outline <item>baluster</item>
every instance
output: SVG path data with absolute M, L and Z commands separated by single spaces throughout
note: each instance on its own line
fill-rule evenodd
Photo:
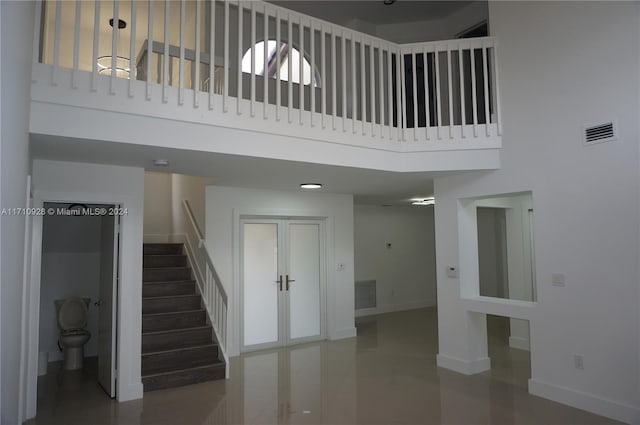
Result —
M 250 114 L 253 118 L 255 115 L 256 83 L 256 72 L 255 55 L 256 33 L 256 20 L 255 1 L 252 0 L 250 14 L 251 12 L 251 45 L 250 49 L 251 53 L 251 76 L 250 99 Z
M 355 135 L 356 132 L 357 98 L 356 87 L 356 58 L 355 54 L 356 46 L 355 39 L 353 33 L 351 35 L 351 72 L 352 76 L 351 80 L 352 96 L 352 130 Z
M 462 46 L 460 43 L 458 48 L 459 68 L 459 72 L 460 94 L 461 116 L 461 136 L 463 139 L 466 138 L 465 134 L 466 114 L 465 93 L 464 80 L 463 51 Z
M 214 96 L 216 84 L 215 79 L 215 20 L 216 0 L 210 0 L 210 15 L 209 50 L 209 85 L 208 89 L 209 93 L 209 110 L 214 110 Z M 224 67 L 227 66 L 225 61 Z M 198 82 L 199 85 L 199 79 Z
M 406 54 L 402 51 L 400 51 L 399 59 L 400 63 L 401 73 L 401 85 L 402 89 L 400 102 L 402 110 L 402 122 L 400 126 L 402 127 L 402 141 L 406 141 L 405 131 L 407 127 L 407 112 L 406 107 L 407 85 L 406 80 L 405 69 L 406 65 L 404 56 Z
M 472 95 L 473 119 L 473 136 L 477 137 L 478 118 L 477 103 L 476 81 L 475 60 L 475 49 L 472 43 L 470 50 L 471 66 L 471 73 Z
M 440 141 L 441 138 L 442 116 L 441 94 L 441 90 L 440 86 L 441 82 L 440 77 L 439 52 L 437 46 L 434 53 L 435 57 L 436 84 L 436 97 L 437 119 L 437 136 Z
M 137 2 L 132 0 L 131 5 L 131 22 L 130 26 L 129 67 L 128 95 L 130 97 L 134 96 L 134 86 L 136 70 L 135 68 L 136 48 L 135 44 L 136 40 L 136 25 L 137 21 L 136 17 L 137 7 Z
M 369 61 L 370 81 L 370 93 L 369 97 L 370 109 L 370 120 L 371 124 L 370 128 L 371 132 L 371 137 L 375 137 L 374 131 L 374 127 L 376 120 L 376 95 L 375 86 L 376 88 L 375 79 L 375 50 L 373 44 L 369 44 L 369 54 L 370 63 Z
M 380 138 L 384 139 L 383 129 L 384 123 L 384 97 L 383 64 L 383 51 L 381 43 L 378 47 L 378 72 L 379 104 L 378 108 L 379 118 L 379 130 Z
M 238 8 L 238 23 L 237 27 L 238 33 L 238 46 L 237 53 L 238 51 L 237 74 L 237 114 L 240 115 L 242 114 L 243 86 L 243 82 L 242 59 L 244 51 L 243 50 L 243 19 L 244 9 L 242 5 L 242 0 L 238 0 L 237 4 Z
M 163 94 L 163 102 L 166 103 L 168 102 L 168 94 L 169 72 L 169 50 L 170 46 L 169 41 L 170 11 L 170 0 L 165 0 L 165 15 L 164 38 L 163 63 L 163 86 L 162 90 Z
M 201 65 L 200 55 L 201 45 L 200 47 L 201 29 L 201 0 L 196 0 L 196 17 L 195 40 L 195 63 L 191 66 L 195 68 L 192 71 L 192 87 L 194 91 L 194 107 L 197 108 L 199 107 L 199 97 L 201 89 L 200 84 L 200 63 Z
M 288 122 L 292 124 L 292 108 L 293 98 L 292 81 L 293 77 L 292 70 L 292 51 L 293 47 L 292 36 L 293 32 L 292 29 L 292 25 L 291 14 L 289 13 L 287 18 L 288 22 L 288 36 L 287 41 L 288 49 L 287 47 L 288 79 L 288 118 Z
M 228 72 L 230 63 L 229 58 L 229 39 L 230 27 L 229 29 L 230 11 L 229 0 L 224 0 L 224 53 L 223 76 L 224 80 L 223 99 L 223 112 L 228 112 L 228 106 L 229 76 Z M 209 67 L 214 67 L 214 58 L 210 58 L 211 63 Z
M 91 90 L 96 92 L 97 88 L 97 77 L 98 73 L 97 64 L 97 59 L 99 55 L 99 44 L 100 12 L 100 0 L 95 0 L 94 26 L 93 47 L 92 74 Z
M 178 104 L 180 105 L 184 104 L 184 78 L 185 58 L 184 37 L 185 15 L 185 0 L 181 0 L 180 5 L 180 48 L 179 67 L 178 96 Z
M 326 34 L 324 28 L 324 24 L 321 24 L 320 32 L 321 38 L 321 111 L 322 115 L 321 122 L 322 128 L 325 129 L 326 105 L 326 75 L 327 71 L 326 60 L 326 40 L 325 42 Z
M 495 100 L 494 99 L 497 118 L 497 132 L 498 136 L 502 136 L 502 125 L 500 103 L 500 89 L 498 72 L 499 68 L 498 55 L 498 49 L 497 42 L 494 40 L 493 54 L 494 74 Z
M 109 87 L 109 94 L 115 94 L 115 79 L 117 74 L 118 64 L 118 50 L 119 18 L 119 1 L 114 1 L 113 8 L 113 19 L 112 38 L 111 61 L 111 69 Z
M 483 74 L 484 92 L 485 116 L 485 125 L 486 137 L 490 137 L 490 118 L 489 101 L 488 78 L 489 80 L 487 57 L 487 50 L 483 42 L 482 48 L 483 64 L 483 68 L 484 76 Z
M 315 31 L 313 23 L 315 21 L 311 20 L 309 28 L 310 28 L 310 53 L 311 59 L 310 86 L 310 126 L 314 128 L 314 113 L 316 112 L 315 97 L 315 37 Z
M 336 48 L 336 44 L 335 27 L 332 27 L 331 40 L 332 44 L 331 48 L 332 54 L 332 120 L 333 130 L 336 130 L 337 89 L 336 82 L 337 65 L 336 62 L 337 57 Z M 344 88 L 345 68 L 344 62 L 345 58 L 344 45 L 345 47 L 344 32 L 342 32 L 342 49 L 341 54 L 342 64 L 342 74 L 343 80 L 342 84 L 343 88 L 342 94 L 343 100 L 343 105 L 346 103 Z M 343 116 L 343 131 L 346 131 L 345 124 L 345 111 L 344 106 L 342 110 Z
M 343 30 L 341 33 L 341 65 L 342 71 L 341 76 L 342 82 L 341 86 L 342 108 L 342 122 L 343 132 L 346 132 L 347 109 L 346 104 L 347 106 L 346 78 L 346 36 Z M 334 100 L 337 96 L 336 77 L 336 70 L 334 66 L 333 80 L 334 94 Z M 333 104 L 334 111 L 338 110 L 337 109 L 337 105 L 335 100 Z M 337 112 L 334 112 L 334 118 L 337 114 Z M 335 27 L 333 30 L 335 31 Z M 334 129 L 335 131 L 335 124 Z
M 387 112 L 389 132 L 389 139 L 393 141 L 393 86 L 392 57 L 392 53 L 391 48 L 387 45 L 387 85 L 388 97 Z
M 362 134 L 365 135 L 366 131 L 365 132 L 366 112 L 366 85 L 365 56 L 365 46 L 363 38 L 361 36 L 360 41 L 360 59 L 361 67 L 360 65 L 361 77 L 361 82 L 360 86 L 361 92 L 361 107 L 360 105 L 361 113 L 361 118 Z
M 423 48 L 423 68 L 425 87 L 425 139 L 428 140 L 430 139 L 430 128 L 431 124 L 430 119 L 430 102 L 429 89 L 430 89 L 428 77 L 428 51 L 425 45 Z
M 280 121 L 281 95 L 281 51 L 282 47 L 281 42 L 281 29 L 280 10 L 276 8 L 276 121 Z
M 304 81 L 304 27 L 302 20 L 302 15 L 299 15 L 298 25 L 299 27 L 299 44 L 300 48 L 299 53 L 299 121 L 300 125 L 303 125 L 304 97 L 304 91 L 305 86 Z
M 54 42 L 53 65 L 52 72 L 52 86 L 58 86 L 58 77 L 60 41 L 61 23 L 61 16 L 62 0 L 56 0 L 55 18 L 54 31 Z
M 77 71 L 79 67 L 79 38 L 81 19 L 81 0 L 76 0 L 75 7 L 74 39 L 73 63 L 72 76 L 72 88 L 77 89 L 77 84 L 76 77 Z
M 449 44 L 447 44 L 447 60 L 448 82 L 448 92 L 449 114 L 449 136 L 451 140 L 453 137 L 454 115 L 453 117 L 453 102 L 452 79 L 452 73 L 451 50 Z
M 145 96 L 147 100 L 151 100 L 151 80 L 153 52 L 153 27 L 154 21 L 153 16 L 154 4 L 155 4 L 153 0 L 148 0 L 148 23 L 146 61 L 146 92 Z
M 417 86 L 417 55 L 413 50 L 411 54 L 412 62 L 412 82 L 413 108 L 414 122 L 413 131 L 413 135 L 414 141 L 417 141 L 418 114 L 417 91 L 418 93 Z
M 269 17 L 266 4 L 265 2 L 263 12 L 263 57 L 263 119 L 268 119 L 268 112 L 269 98 L 268 93 L 269 81 L 270 81 L 268 73 L 268 43 L 269 39 L 268 35 L 269 21 Z

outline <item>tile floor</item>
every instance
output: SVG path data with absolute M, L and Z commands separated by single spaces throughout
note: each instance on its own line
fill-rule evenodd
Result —
M 110 400 L 97 385 L 95 361 L 88 361 L 85 370 L 73 373 L 61 372 L 59 363 L 51 364 L 47 375 L 39 378 L 37 417 L 29 425 L 121 424 L 196 425 L 229 424 L 553 424 L 613 424 L 617 422 L 530 395 L 526 389 L 530 371 L 528 352 L 507 347 L 508 319 L 489 316 L 489 342 L 492 370 L 475 376 L 465 376 L 435 367 L 438 340 L 435 308 L 429 308 L 357 319 L 358 338 L 308 344 L 282 349 L 251 353 L 231 360 L 231 379 L 147 393 L 142 400 L 120 403 Z

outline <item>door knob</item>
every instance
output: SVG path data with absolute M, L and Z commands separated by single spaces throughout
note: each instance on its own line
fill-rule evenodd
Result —
M 295 280 L 291 279 L 289 279 L 289 275 L 287 273 L 286 278 L 286 290 L 288 291 L 290 287 L 290 282 L 295 282 Z

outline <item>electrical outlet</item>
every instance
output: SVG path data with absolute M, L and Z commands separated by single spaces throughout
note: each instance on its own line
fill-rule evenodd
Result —
M 344 271 L 345 269 L 345 264 L 343 263 L 338 263 L 337 266 L 337 271 Z
M 582 355 L 574 355 L 573 357 L 574 363 L 574 367 L 579 370 L 584 370 L 584 359 Z

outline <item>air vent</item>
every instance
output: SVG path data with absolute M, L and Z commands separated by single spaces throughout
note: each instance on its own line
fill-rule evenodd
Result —
M 583 141 L 584 145 L 590 145 L 607 142 L 613 141 L 617 139 L 617 130 L 615 121 L 611 121 L 606 123 L 593 126 L 585 127 L 584 132 L 584 137 Z

